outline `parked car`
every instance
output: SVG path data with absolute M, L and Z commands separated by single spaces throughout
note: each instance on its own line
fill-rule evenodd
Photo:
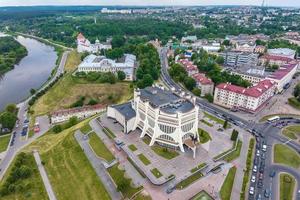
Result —
M 261 179 L 262 181 L 263 177 L 263 173 L 260 173 L 259 175 L 259 179 Z
M 261 157 L 264 161 L 266 157 L 265 154 L 265 152 L 264 154 L 263 152 Z
M 262 198 L 261 194 L 258 194 L 256 200 L 262 200 Z
M 26 124 L 30 122 L 28 121 L 30 120 L 26 119 L 24 120 L 24 124 Z
M 256 174 L 257 170 L 257 165 L 254 165 L 253 168 L 253 172 L 255 172 Z
M 267 189 L 265 189 L 264 194 L 265 198 L 269 198 L 271 194 L 271 192 Z
M 266 152 L 267 150 L 267 145 L 263 145 L 262 147 L 262 151 Z
M 257 178 L 253 175 L 251 178 L 251 182 L 255 183 L 256 179 Z
M 254 187 L 251 186 L 249 190 L 249 194 L 252 195 L 254 194 Z
M 260 152 L 261 151 L 257 150 L 256 155 L 258 158 L 260 156 Z
M 262 180 L 259 180 L 258 183 L 258 188 L 262 188 L 263 187 L 263 183 Z

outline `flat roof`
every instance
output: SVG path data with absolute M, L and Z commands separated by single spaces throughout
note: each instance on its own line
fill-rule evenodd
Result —
M 132 108 L 131 103 L 132 102 L 127 102 L 127 103 L 116 105 L 114 105 L 110 106 L 116 109 L 116 110 L 124 116 L 126 121 L 127 121 L 136 116 L 136 113 L 134 109 Z

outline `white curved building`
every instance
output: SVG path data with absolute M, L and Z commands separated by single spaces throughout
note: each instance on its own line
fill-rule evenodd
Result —
M 183 143 L 190 147 L 191 147 L 191 138 L 193 137 L 199 139 L 197 135 L 198 133 L 198 118 L 199 108 L 195 103 L 195 99 L 185 98 L 187 97 L 181 97 L 171 91 L 156 87 L 146 87 L 148 88 L 135 90 L 134 95 L 134 100 L 130 103 L 108 107 L 108 116 L 117 120 L 124 128 L 124 132 L 127 133 L 138 128 L 143 131 L 139 137 L 143 137 L 147 135 L 151 138 L 150 146 L 152 146 L 155 142 L 161 145 L 173 148 L 179 148 L 183 153 L 184 151 Z

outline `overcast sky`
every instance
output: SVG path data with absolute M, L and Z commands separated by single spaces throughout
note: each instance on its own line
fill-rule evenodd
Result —
M 41 5 L 261 5 L 262 0 L 0 0 L 0 6 L 20 6 Z M 300 7 L 300 0 L 266 0 L 269 6 L 295 6 Z

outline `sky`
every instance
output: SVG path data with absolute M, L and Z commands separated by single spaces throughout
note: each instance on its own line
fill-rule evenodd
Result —
M 21 6 L 44 5 L 135 5 L 139 6 L 144 5 L 187 5 L 185 6 L 192 5 L 261 5 L 263 0 L 0 0 L 0 6 Z M 300 7 L 300 0 L 266 0 L 268 6 L 291 6 Z

